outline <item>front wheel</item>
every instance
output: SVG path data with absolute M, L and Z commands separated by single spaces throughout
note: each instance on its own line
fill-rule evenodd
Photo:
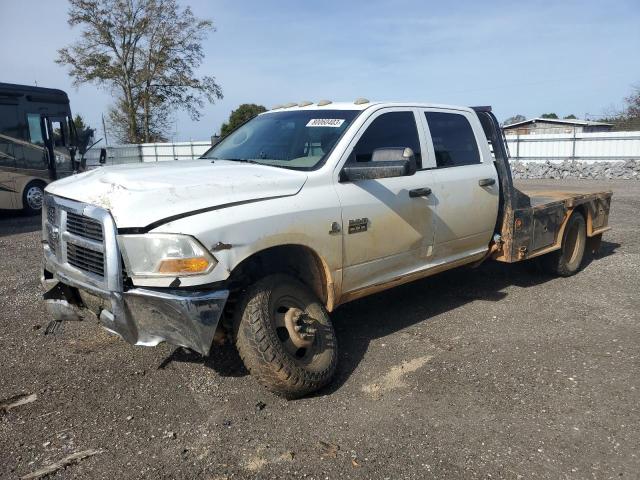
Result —
M 272 392 L 287 398 L 297 398 L 312 392 L 328 384 L 334 374 L 337 363 L 337 340 L 328 313 L 322 304 L 305 285 L 289 275 L 275 274 L 261 279 L 247 290 L 237 310 L 234 328 L 237 348 L 246 367 L 259 382 Z
M 574 212 L 568 220 L 564 230 L 561 248 L 558 250 L 543 256 L 540 259 L 543 269 L 549 273 L 565 277 L 573 275 L 579 271 L 583 262 L 587 240 L 586 233 L 586 225 L 584 217 L 580 212 Z
M 41 213 L 44 196 L 44 187 L 42 183 L 37 181 L 32 181 L 27 184 L 23 192 L 23 211 L 29 215 L 36 215 Z

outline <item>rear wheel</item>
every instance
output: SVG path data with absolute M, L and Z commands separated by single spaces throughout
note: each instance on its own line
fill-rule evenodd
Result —
M 586 224 L 583 215 L 579 212 L 574 212 L 568 220 L 564 230 L 562 242 L 560 249 L 544 256 L 540 259 L 543 269 L 549 273 L 565 277 L 573 275 L 579 271 L 583 262 L 587 240 L 586 233 Z
M 44 186 L 42 182 L 36 181 L 32 181 L 27 184 L 23 192 L 23 211 L 29 215 L 36 215 L 41 213 L 44 196 Z
M 329 316 L 324 307 L 308 288 L 293 277 L 281 274 L 266 276 L 248 289 L 236 312 L 235 327 L 236 345 L 243 362 L 252 375 L 269 390 L 287 398 L 296 398 L 312 392 L 329 383 L 335 371 L 337 362 L 337 342 Z

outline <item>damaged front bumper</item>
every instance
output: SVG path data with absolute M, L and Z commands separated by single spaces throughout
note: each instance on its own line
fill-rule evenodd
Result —
M 204 355 L 208 354 L 229 293 L 225 288 L 216 290 L 133 288 L 125 287 L 121 256 L 117 242 L 117 231 L 114 220 L 106 209 L 45 193 L 43 219 L 43 242 L 44 258 L 42 282 L 46 292 L 44 298 L 47 309 L 55 320 L 79 320 L 94 314 L 106 329 L 119 335 L 131 344 L 152 346 L 164 341 L 175 345 L 187 347 Z
M 62 321 L 82 320 L 90 316 L 96 316 L 104 328 L 120 336 L 128 342 L 135 345 L 154 346 L 164 341 L 174 345 L 186 347 L 204 355 L 208 354 L 229 293 L 228 290 L 203 291 L 133 288 L 121 293 L 100 290 L 59 274 L 54 275 L 46 270 L 41 281 L 46 290 L 44 299 L 47 310 L 54 319 Z

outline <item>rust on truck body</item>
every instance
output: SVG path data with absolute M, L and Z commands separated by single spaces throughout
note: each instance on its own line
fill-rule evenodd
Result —
M 580 211 L 585 217 L 587 237 L 594 238 L 609 230 L 608 221 L 612 191 L 591 193 L 560 191 L 529 188 L 525 190 L 517 190 L 520 202 L 506 214 L 502 229 L 501 245 L 495 251 L 492 257 L 498 261 L 511 263 L 539 256 L 560 249 L 566 223 L 575 210 Z

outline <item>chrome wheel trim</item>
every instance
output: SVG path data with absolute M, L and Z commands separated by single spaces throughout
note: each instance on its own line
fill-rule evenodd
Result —
M 44 193 L 42 188 L 38 186 L 32 186 L 27 190 L 26 195 L 26 200 L 29 207 L 34 210 L 41 210 L 43 202 L 43 197 Z

